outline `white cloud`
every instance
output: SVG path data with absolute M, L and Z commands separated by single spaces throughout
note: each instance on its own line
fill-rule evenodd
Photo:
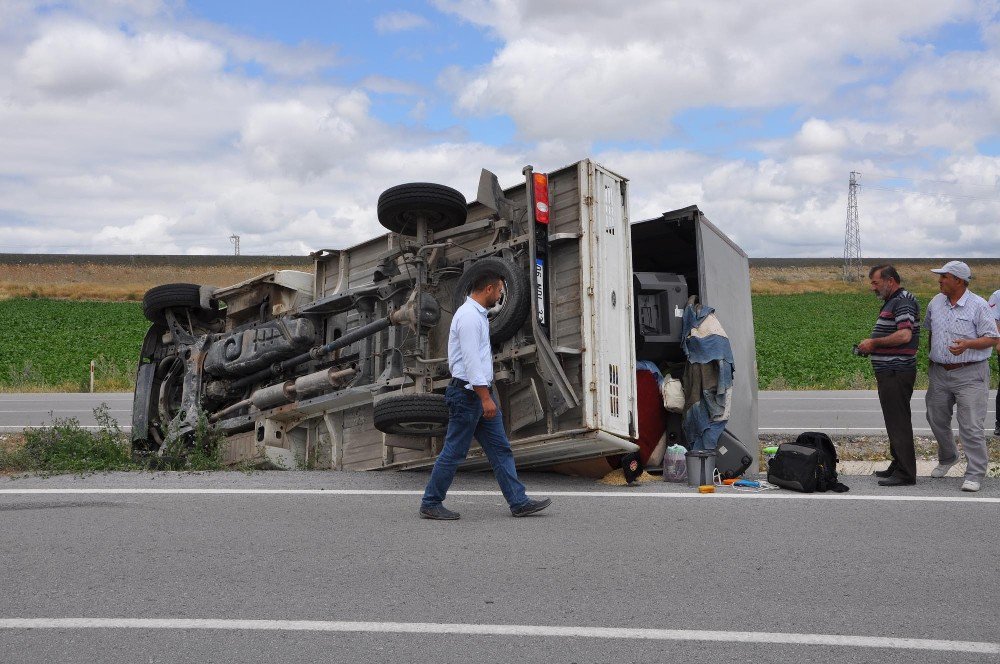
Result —
M 395 11 L 379 15 L 375 21 L 375 28 L 380 34 L 394 33 L 428 27 L 430 24 L 429 20 L 422 16 L 408 11 Z
M 102 1 L 36 15 L 32 3 L 5 3 L 0 18 L 0 100 L 0 230 L 8 246 L 27 251 L 229 254 L 235 232 L 245 254 L 292 253 L 356 244 L 380 232 L 374 207 L 382 189 L 407 181 L 440 181 L 474 197 L 481 167 L 495 171 L 505 186 L 520 182 L 523 164 L 549 171 L 589 155 L 630 179 L 632 218 L 645 219 L 694 203 L 753 256 L 836 256 L 842 251 L 848 171 L 863 172 L 860 210 L 865 255 L 1000 255 L 998 234 L 1000 158 L 981 154 L 976 146 L 1000 128 L 1000 32 L 973 2 L 799 3 L 795 5 L 704 3 L 682 7 L 651 0 L 614 5 L 594 0 L 549 2 L 440 0 L 437 7 L 481 27 L 499 40 L 494 55 L 480 66 L 456 65 L 437 74 L 460 114 L 510 117 L 518 141 L 492 146 L 461 122 L 434 132 L 421 122 L 442 126 L 439 93 L 390 71 L 366 70 L 357 82 L 334 81 L 327 71 L 348 59 L 335 44 L 281 44 L 192 18 L 172 3 Z M 726 108 L 793 109 L 787 127 L 722 127 L 735 137 L 703 151 L 661 146 L 660 139 L 678 140 L 678 114 L 713 105 Z M 921 42 L 943 24 L 970 19 L 984 21 L 985 51 L 943 53 Z M 411 127 L 378 120 L 375 107 L 389 94 Z M 384 35 L 407 27 L 406 16 L 382 15 Z M 432 27 L 427 19 L 411 14 L 409 29 Z M 877 187 L 887 175 L 913 179 L 889 185 Z
M 171 236 L 171 230 L 177 221 L 164 216 L 156 214 L 142 217 L 131 223 L 121 226 L 108 225 L 101 228 L 93 238 L 96 247 L 107 246 L 116 248 L 115 253 L 161 253 L 165 254 L 180 253 Z
M 132 86 L 154 90 L 178 80 L 189 82 L 193 79 L 210 76 L 219 70 L 225 61 L 224 54 L 209 44 L 193 40 L 183 35 L 150 33 L 134 36 L 85 24 L 55 24 L 29 45 L 16 65 L 17 72 L 25 85 L 56 96 L 84 96 Z
M 454 87 L 457 111 L 474 115 L 509 114 L 527 139 L 569 138 L 628 139 L 658 138 L 672 133 L 671 119 L 678 110 L 699 106 L 762 107 L 793 103 L 819 104 L 830 99 L 836 88 L 871 74 L 887 60 L 898 61 L 910 55 L 915 47 L 906 40 L 950 21 L 974 16 L 976 5 L 968 0 L 945 2 L 898 0 L 873 4 L 857 0 L 835 4 L 820 0 L 780 4 L 768 2 L 678 4 L 647 0 L 615 5 L 614 12 L 602 1 L 530 3 L 526 0 L 439 0 L 437 6 L 497 32 L 507 41 L 490 63 L 480 68 L 450 72 L 441 82 Z

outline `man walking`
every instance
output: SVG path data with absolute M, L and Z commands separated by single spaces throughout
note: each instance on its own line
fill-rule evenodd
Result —
M 900 276 L 893 265 L 885 264 L 873 267 L 869 273 L 872 291 L 884 301 L 870 337 L 858 343 L 858 351 L 870 356 L 876 379 L 879 399 L 885 422 L 890 445 L 891 463 L 886 470 L 875 472 L 881 486 L 913 485 L 916 481 L 916 464 L 910 404 L 916 375 L 916 355 L 919 343 L 919 329 L 917 325 L 920 308 L 914 296 L 902 288 Z
M 526 497 L 524 485 L 518 479 L 511 449 L 493 391 L 493 368 L 487 311 L 500 300 L 504 285 L 500 274 L 488 270 L 473 281 L 471 294 L 455 313 L 450 326 L 448 346 L 448 360 L 452 379 L 445 394 L 449 409 L 449 422 L 442 450 L 435 463 L 418 512 L 423 519 L 456 520 L 461 515 L 444 507 L 443 502 L 460 463 L 466 458 L 473 436 L 477 439 L 491 464 L 494 474 L 513 516 L 522 517 L 541 511 L 551 504 L 551 499 L 534 500 Z
M 938 466 L 931 472 L 931 477 L 943 477 L 960 458 L 951 427 L 953 411 L 956 404 L 959 435 L 968 461 L 962 491 L 979 491 L 988 466 L 988 452 L 984 429 L 989 391 L 989 358 L 1000 334 L 987 302 L 967 289 L 972 275 L 969 265 L 960 261 L 949 261 L 942 268 L 931 270 L 939 275 L 939 293 L 928 304 L 923 325 L 929 332 L 930 360 L 928 389 L 926 395 L 926 417 L 938 444 Z
M 989 297 L 988 303 L 990 310 L 996 321 L 998 331 L 1000 331 L 1000 288 Z M 995 424 L 994 435 L 1000 436 L 1000 387 L 998 387 L 996 399 L 995 416 Z M 1000 367 L 1000 343 L 999 341 L 996 348 L 997 350 L 998 367 Z

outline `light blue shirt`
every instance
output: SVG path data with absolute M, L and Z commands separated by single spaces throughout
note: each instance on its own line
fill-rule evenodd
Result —
M 457 309 L 452 319 L 449 333 L 448 352 L 449 370 L 453 377 L 466 381 L 473 386 L 487 386 L 492 384 L 494 376 L 487 310 L 472 298 L 467 297 L 465 302 Z
M 953 306 L 946 295 L 939 293 L 928 302 L 923 327 L 931 331 L 930 361 L 940 364 L 955 364 L 988 360 L 992 353 L 992 346 L 982 350 L 969 349 L 958 355 L 953 355 L 948 349 L 957 339 L 975 339 L 983 337 L 1000 337 L 994 317 L 987 302 L 981 297 L 967 290 Z

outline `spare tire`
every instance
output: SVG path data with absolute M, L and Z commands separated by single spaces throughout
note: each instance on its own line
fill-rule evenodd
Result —
M 446 433 L 449 416 L 448 406 L 444 396 L 439 394 L 404 394 L 385 397 L 375 404 L 373 417 L 375 429 L 385 433 L 414 436 L 442 436 Z
M 209 296 L 207 290 L 211 288 L 189 283 L 174 283 L 155 287 L 146 292 L 143 298 L 143 312 L 148 321 L 162 325 L 165 321 L 164 311 L 169 308 L 181 307 L 193 309 L 203 316 L 212 317 L 218 316 L 219 301 Z
M 417 218 L 426 219 L 428 230 L 437 231 L 455 227 L 465 223 L 467 212 L 467 201 L 461 192 L 447 186 L 430 183 L 409 183 L 393 187 L 383 192 L 378 199 L 377 214 L 380 224 L 387 229 L 402 234 L 415 234 L 417 227 Z
M 505 287 L 503 296 L 496 306 L 490 310 L 490 340 L 492 345 L 497 346 L 511 338 L 523 325 L 530 313 L 530 287 L 526 271 L 513 262 L 499 257 L 484 257 L 471 264 L 463 273 L 456 286 L 453 303 L 456 310 L 464 303 L 472 288 L 473 282 L 484 272 L 491 271 L 499 273 L 505 282 Z

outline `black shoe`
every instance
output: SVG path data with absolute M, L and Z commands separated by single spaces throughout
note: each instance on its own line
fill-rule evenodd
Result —
M 512 508 L 511 511 L 513 517 L 524 517 L 538 512 L 548 507 L 551 503 L 551 499 L 545 498 L 540 500 L 528 499 L 528 501 L 517 508 Z
M 878 485 L 890 487 L 891 486 L 906 486 L 915 485 L 916 481 L 913 479 L 906 479 L 897 475 L 892 476 L 878 481 Z
M 450 510 L 439 504 L 439 505 L 432 507 L 420 507 L 419 514 L 421 518 L 437 520 L 456 520 L 460 518 L 460 514 Z
M 887 469 L 880 471 L 874 471 L 873 475 L 880 478 L 886 478 L 890 477 L 894 475 L 896 471 L 895 465 L 892 462 Z

